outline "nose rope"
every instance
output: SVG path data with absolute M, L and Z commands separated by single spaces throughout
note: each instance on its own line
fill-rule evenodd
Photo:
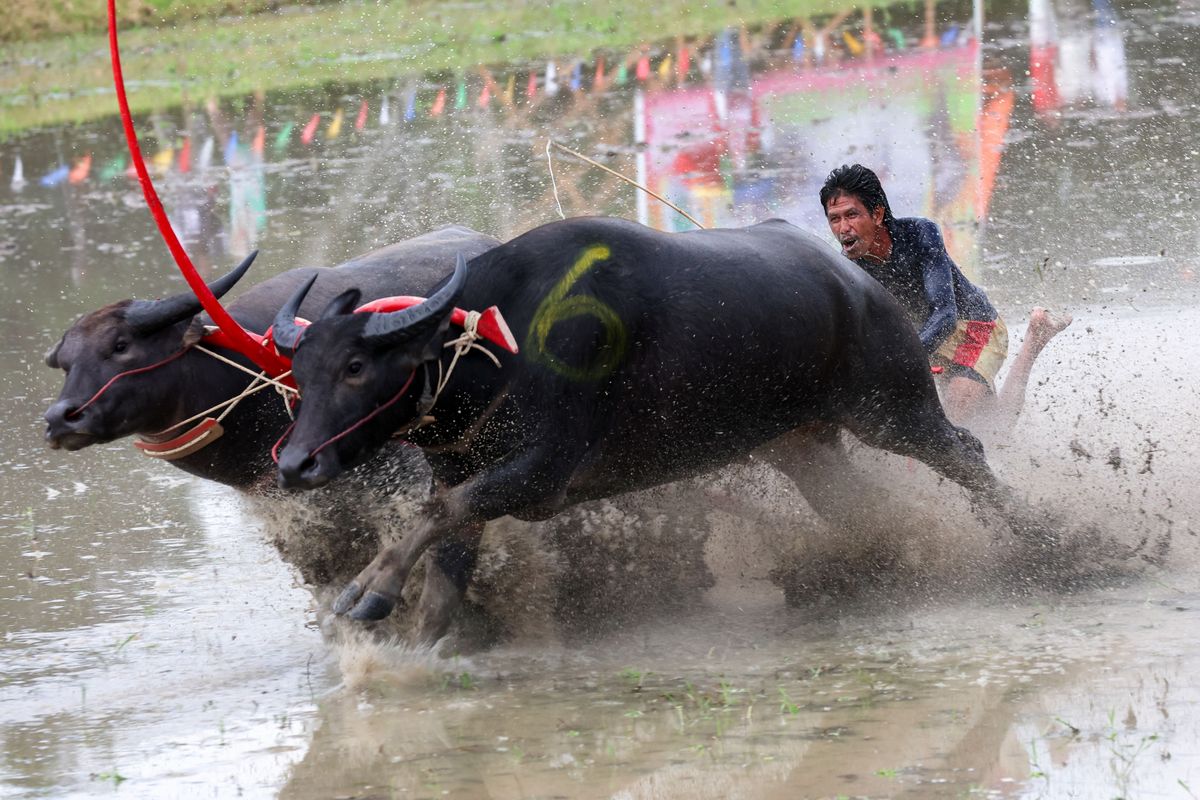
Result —
M 84 404 L 64 415 L 66 419 L 77 418 L 87 408 L 94 403 L 114 384 L 120 379 L 148 372 L 165 365 L 183 356 L 190 348 L 185 347 L 172 355 L 160 361 L 150 365 L 121 372 L 114 376 L 107 382 Z
M 476 311 L 468 311 L 462 326 L 464 331 L 459 336 L 444 343 L 443 348 L 454 348 L 454 353 L 448 367 L 443 368 L 441 360 L 438 360 L 439 377 L 431 400 L 422 403 L 419 416 L 415 424 L 403 430 L 408 430 L 412 427 L 420 427 L 428 421 L 424 416 L 431 411 L 448 382 L 460 358 L 473 349 L 478 351 L 489 358 L 497 368 L 501 368 L 501 362 L 496 355 L 477 342 L 481 335 L 477 329 L 483 313 Z M 364 425 L 398 401 L 407 393 L 418 371 L 414 369 L 398 393 L 366 416 L 318 446 L 308 454 L 308 458 L 313 458 L 325 449 Z M 272 457 L 278 464 L 278 449 L 294 427 L 294 422 L 272 449 Z
M 328 446 L 333 444 L 370 421 L 401 399 L 409 389 L 416 375 L 416 368 L 411 373 L 399 392 L 386 402 L 368 414 L 339 433 L 327 440 L 309 453 L 307 457 L 311 459 Z M 272 450 L 272 459 L 278 464 L 278 449 L 295 426 L 294 421 L 276 443 Z

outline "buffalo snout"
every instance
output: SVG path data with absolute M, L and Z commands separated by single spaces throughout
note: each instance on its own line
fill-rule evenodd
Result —
M 58 400 L 42 415 L 47 424 L 45 439 L 51 449 L 79 450 L 95 441 L 95 436 L 82 428 L 85 423 L 83 416 L 77 413 L 77 406 L 69 400 Z
M 285 489 L 313 489 L 328 483 L 336 472 L 329 469 L 327 463 L 328 458 L 324 452 L 315 456 L 298 448 L 286 448 L 280 455 L 278 466 L 278 485 Z

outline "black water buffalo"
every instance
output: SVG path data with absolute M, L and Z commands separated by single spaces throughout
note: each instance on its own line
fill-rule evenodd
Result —
M 294 349 L 294 370 L 303 398 L 294 430 L 279 459 L 281 486 L 320 486 L 401 429 L 424 450 L 438 486 L 417 529 L 379 554 L 340 595 L 334 611 L 364 621 L 389 615 L 417 558 L 433 544 L 420 610 L 425 639 L 443 634 L 475 563 L 475 548 L 484 522 L 506 514 L 523 519 L 545 518 L 574 503 L 651 486 L 717 467 L 757 449 L 790 476 L 818 511 L 824 510 L 846 464 L 838 435 L 845 428 L 869 445 L 913 457 L 966 488 L 979 505 L 1008 513 L 1011 494 L 992 474 L 977 438 L 945 419 L 924 352 L 900 305 L 879 284 L 818 239 L 779 219 L 739 229 L 665 234 L 620 219 L 580 218 L 547 224 L 472 259 L 461 257 L 452 278 L 422 305 L 389 314 L 346 314 L 359 298 L 353 290 L 334 300 L 319 320 L 304 330 L 292 321 L 305 292 L 304 286 L 275 319 L 276 341 Z M 499 362 L 472 352 L 460 358 L 439 394 L 434 386 L 450 367 L 448 315 L 454 306 L 477 310 L 494 304 L 502 310 L 521 349 L 515 356 L 484 344 Z
M 150 441 L 174 438 L 188 428 L 171 427 L 243 392 L 252 377 L 193 348 L 204 336 L 207 317 L 199 315 L 201 305 L 191 292 L 155 301 L 124 300 L 90 313 L 75 322 L 46 356 L 47 365 L 67 372 L 58 400 L 45 412 L 47 442 L 51 447 L 74 450 L 136 434 Z M 399 294 L 424 294 L 443 278 L 457 251 L 477 255 L 500 243 L 497 239 L 454 225 L 357 257 L 334 269 L 294 269 L 254 285 L 229 305 L 230 314 L 248 331 L 265 333 L 280 304 L 314 273 L 323 275 L 321 284 L 307 305 L 314 314 L 330 299 L 352 285 L 370 299 Z M 202 448 L 173 461 L 175 465 L 195 475 L 244 489 L 274 471 L 269 450 L 290 422 L 276 392 L 269 389 L 245 398 L 220 421 L 225 433 Z M 250 265 L 253 256 L 211 287 L 218 296 L 229 290 Z M 224 347 L 210 349 L 256 371 L 249 359 Z M 104 388 L 116 375 L 139 369 Z

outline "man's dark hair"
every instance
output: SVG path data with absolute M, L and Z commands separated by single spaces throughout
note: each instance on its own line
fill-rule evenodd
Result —
M 855 197 L 861 201 L 869 212 L 873 213 L 875 209 L 882 207 L 884 211 L 884 223 L 894 220 L 886 195 L 876 174 L 870 169 L 859 164 L 839 166 L 828 175 L 819 195 L 823 210 L 827 210 L 828 204 L 838 196 L 844 194 Z

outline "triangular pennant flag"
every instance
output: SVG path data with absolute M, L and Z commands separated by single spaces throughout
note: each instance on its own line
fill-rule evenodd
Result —
M 379 121 L 381 126 L 385 126 L 390 124 L 390 107 L 388 95 L 385 93 L 382 98 L 381 103 Z
M 368 103 L 364 98 L 361 102 L 355 124 L 355 131 L 362 131 L 366 124 L 368 113 Z
M 865 49 L 863 44 L 849 31 L 843 31 L 843 38 L 848 50 L 852 56 L 861 56 Z
M 672 71 L 672 58 L 669 53 L 660 63 L 657 71 L 659 79 L 663 81 L 667 81 L 671 75 Z
M 531 101 L 535 98 L 537 91 L 537 82 L 536 73 L 531 69 L 528 79 L 526 89 L 526 98 Z
M 417 92 L 415 88 L 408 89 L 406 97 L 406 105 L 404 115 L 405 121 L 412 121 L 416 116 L 416 104 Z
M 339 136 L 344 117 L 344 110 L 340 106 L 335 113 L 333 119 L 328 126 L 325 134 L 327 139 L 331 140 L 335 139 Z
M 265 143 L 265 126 L 261 124 L 256 129 L 254 138 L 252 142 L 252 150 L 256 155 L 261 157 L 264 151 Z
M 503 95 L 502 99 L 505 105 L 510 107 L 514 104 L 515 85 L 516 75 L 514 73 L 509 75 Z
M 273 142 L 273 150 L 276 152 L 282 151 L 286 146 L 289 140 L 292 131 L 295 125 L 293 122 L 287 122 L 276 136 Z
M 165 174 L 170 168 L 174 160 L 174 154 L 175 152 L 173 147 L 167 147 L 155 153 L 151 160 L 151 164 L 157 174 Z
M 13 175 L 11 180 L 10 185 L 13 190 L 19 190 L 25 186 L 26 182 L 24 175 L 23 163 L 19 154 L 15 158 Z
M 92 163 L 92 155 L 89 153 L 76 161 L 68 176 L 69 183 L 74 184 L 80 183 L 87 179 Z
M 680 46 L 678 54 L 677 69 L 677 76 L 680 81 L 685 80 L 690 70 L 691 61 L 689 48 L 685 44 Z
M 648 55 L 644 55 L 639 58 L 636 67 L 636 76 L 639 81 L 644 81 L 648 79 L 650 74 L 650 60 Z
M 125 156 L 117 156 L 105 163 L 98 174 L 101 181 L 108 181 L 120 174 L 126 167 Z
M 456 96 L 454 105 L 455 109 L 460 110 L 466 107 L 467 100 L 466 87 L 465 81 L 460 81 L 457 86 L 456 91 Z
M 191 168 L 191 152 L 192 148 L 190 136 L 184 138 L 176 163 L 177 171 L 182 174 L 187 174 Z
M 69 171 L 68 167 L 64 165 L 59 166 L 42 176 L 39 180 L 40 185 L 46 187 L 52 187 L 57 185 L 67 178 Z
M 239 140 L 237 130 L 231 132 L 224 149 L 223 156 L 224 160 L 227 165 L 233 162 L 236 156 Z
M 569 83 L 570 92 L 578 92 L 582 88 L 582 62 L 576 61 L 573 67 Z
M 302 143 L 306 145 L 311 144 L 315 136 L 316 131 L 320 121 L 320 113 L 314 113 L 302 132 L 301 137 Z
M 593 82 L 593 89 L 596 91 L 604 91 L 606 79 L 605 70 L 605 59 L 601 54 L 597 59 Z
M 446 100 L 446 89 L 441 87 L 430 110 L 430 116 L 435 117 L 440 116 L 444 111 Z
M 213 159 L 215 145 L 213 136 L 209 136 L 202 146 L 199 161 L 199 168 L 204 171 L 210 167 Z
M 490 82 L 486 82 L 481 91 L 477 104 L 480 109 L 486 109 L 490 103 L 491 93 L 491 86 Z

